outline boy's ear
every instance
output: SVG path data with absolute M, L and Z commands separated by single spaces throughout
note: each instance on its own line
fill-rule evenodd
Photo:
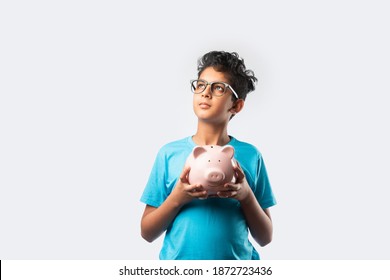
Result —
M 241 99 L 239 99 L 235 101 L 233 105 L 229 111 L 234 114 L 237 114 L 238 113 L 243 109 L 245 101 Z

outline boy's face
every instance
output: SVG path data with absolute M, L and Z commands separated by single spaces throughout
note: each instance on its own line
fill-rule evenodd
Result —
M 220 96 L 215 96 L 211 94 L 211 89 L 209 84 L 205 90 L 201 93 L 193 95 L 193 108 L 198 120 L 216 124 L 224 124 L 228 122 L 233 113 L 233 109 L 232 93 L 229 88 L 224 95 Z M 213 67 L 209 67 L 204 69 L 199 78 L 208 82 L 224 82 L 230 84 L 230 82 L 226 75 L 222 72 L 215 71 Z

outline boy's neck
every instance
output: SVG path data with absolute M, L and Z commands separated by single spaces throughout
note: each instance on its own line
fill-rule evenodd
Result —
M 223 146 L 229 143 L 230 142 L 230 138 L 227 132 L 227 126 L 222 126 L 218 127 L 208 124 L 202 123 L 198 123 L 198 126 L 196 134 L 192 137 L 193 140 L 196 145 L 216 145 Z

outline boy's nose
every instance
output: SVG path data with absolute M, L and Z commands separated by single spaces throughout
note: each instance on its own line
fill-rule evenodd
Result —
M 202 96 L 210 98 L 212 97 L 211 88 L 211 86 L 209 85 L 207 85 L 205 90 L 202 92 Z

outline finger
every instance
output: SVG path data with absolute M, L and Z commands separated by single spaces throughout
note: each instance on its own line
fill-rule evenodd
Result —
M 240 166 L 236 166 L 234 169 L 234 170 L 236 174 L 236 181 L 238 182 L 242 182 L 242 181 L 245 177 L 245 175 L 243 171 Z
M 237 191 L 221 191 L 216 194 L 221 198 L 233 198 L 237 195 Z
M 223 198 L 228 198 L 229 195 L 228 192 L 222 191 L 218 192 L 217 193 L 218 197 Z
M 189 183 L 188 180 L 188 175 L 191 168 L 189 167 L 191 166 L 188 166 L 184 167 L 181 174 L 179 178 L 181 182 L 185 183 Z
M 226 190 L 227 191 L 237 191 L 241 188 L 240 184 L 238 184 L 226 183 L 224 186 L 224 187 Z
M 193 185 L 189 185 L 184 188 L 184 189 L 187 193 L 189 195 L 192 197 L 197 198 L 202 198 L 206 199 L 208 196 L 207 192 L 203 187 L 201 184 L 197 184 Z
M 188 194 L 193 197 L 196 198 L 207 198 L 207 191 L 201 190 L 203 191 L 189 192 Z
M 203 191 L 198 194 L 200 195 L 196 197 L 199 199 L 207 199 L 209 197 L 207 191 Z
M 196 185 L 188 185 L 184 187 L 184 189 L 186 192 L 193 193 L 197 192 L 204 191 L 203 186 L 199 184 L 194 184 Z

